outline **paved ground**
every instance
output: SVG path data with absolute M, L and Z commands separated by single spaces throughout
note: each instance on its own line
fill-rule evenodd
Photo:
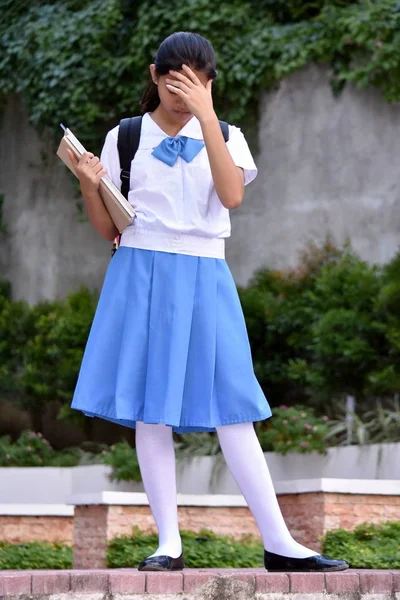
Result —
M 0 595 L 11 598 L 33 596 L 38 598 L 59 597 L 67 598 L 90 597 L 94 599 L 132 596 L 136 599 L 155 597 L 159 599 L 166 598 L 180 598 L 187 600 L 202 598 L 210 600 L 261 598 L 276 598 L 276 594 L 283 595 L 288 599 L 304 597 L 317 598 L 330 594 L 337 596 L 359 598 L 365 596 L 371 598 L 400 600 L 400 571 L 349 570 L 336 573 L 269 573 L 262 569 L 185 569 L 181 572 L 165 573 L 151 573 L 139 572 L 135 569 L 107 569 L 109 570 L 31 571 L 0 571 Z

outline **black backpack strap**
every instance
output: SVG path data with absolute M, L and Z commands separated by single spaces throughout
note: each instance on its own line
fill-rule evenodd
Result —
M 120 164 L 121 192 L 127 200 L 130 187 L 130 175 L 131 163 L 135 155 L 139 145 L 142 121 L 142 116 L 120 119 L 117 145 L 118 149 Z M 114 241 L 111 253 L 112 257 L 114 255 L 121 239 L 121 232 Z
M 219 121 L 225 142 L 227 142 L 229 139 L 229 124 L 223 121 Z
M 139 145 L 142 121 L 142 116 L 137 116 L 128 118 L 121 119 L 119 126 L 118 139 L 118 143 L 117 143 L 119 155 L 121 172 L 120 171 L 121 185 L 121 192 L 127 200 L 130 184 L 130 175 L 131 163 L 135 155 Z

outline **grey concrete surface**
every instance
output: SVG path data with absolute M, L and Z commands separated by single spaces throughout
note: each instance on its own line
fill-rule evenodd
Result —
M 355 251 L 365 260 L 375 263 L 386 263 L 396 252 L 400 242 L 400 194 L 398 158 L 400 150 L 400 104 L 389 105 L 375 89 L 358 90 L 349 85 L 337 100 L 332 94 L 329 83 L 329 72 L 326 67 L 311 65 L 282 81 L 278 89 L 263 96 L 261 104 L 259 130 L 259 152 L 255 159 L 260 173 L 249 186 L 242 206 L 232 212 L 232 238 L 228 246 L 227 258 L 237 283 L 246 285 L 254 270 L 265 265 L 278 269 L 297 265 L 298 255 L 308 240 L 321 241 L 330 232 L 339 244 L 349 238 Z
M 396 253 L 400 239 L 400 196 L 398 158 L 400 151 L 400 104 L 389 105 L 376 89 L 360 90 L 348 85 L 339 98 L 335 98 L 330 89 L 328 67 L 311 65 L 282 81 L 276 90 L 264 94 L 261 101 L 257 162 L 260 174 L 246 189 L 244 204 L 232 213 L 232 236 L 227 243 L 227 259 L 237 283 L 245 285 L 255 270 L 263 266 L 282 268 L 296 265 L 299 252 L 309 240 L 320 241 L 329 233 L 341 244 L 347 237 L 361 257 L 371 262 L 384 263 Z M 9 231 L 9 236 L 0 235 L 0 275 L 12 281 L 14 299 L 24 298 L 32 304 L 43 298 L 62 298 L 81 284 L 100 289 L 110 257 L 111 244 L 101 238 L 89 223 L 79 223 L 74 191 L 65 169 L 58 157 L 49 153 L 49 144 L 30 127 L 21 97 L 14 96 L 9 98 L 0 126 L 0 193 L 5 195 L 4 219 Z M 48 154 L 48 162 L 41 161 L 43 151 Z
M 32 305 L 42 299 L 62 298 L 82 284 L 86 284 L 90 289 L 100 289 L 109 258 L 112 244 L 101 238 L 88 221 L 81 223 L 76 205 L 78 200 L 73 185 L 65 167 L 54 152 L 44 134 L 42 140 L 28 122 L 27 112 L 20 97 L 9 97 L 0 128 L 0 194 L 4 195 L 3 219 L 7 227 L 8 235 L 0 234 L 0 275 L 12 282 L 13 299 L 25 299 Z M 60 127 L 60 139 L 63 132 Z
M 274 452 L 264 453 L 274 484 L 281 493 L 287 493 L 286 485 L 299 480 L 305 482 L 316 479 L 347 480 L 365 480 L 378 488 L 380 484 L 400 479 L 400 443 L 386 443 L 329 448 L 326 456 L 315 452 L 308 454 L 290 453 L 284 456 Z M 67 504 L 71 495 L 82 494 L 97 494 L 104 491 L 117 492 L 144 492 L 143 482 L 118 482 L 110 480 L 111 467 L 104 465 L 87 465 L 75 467 L 6 467 L 0 468 L 0 505 L 23 504 Z M 202 457 L 187 457 L 177 462 L 177 491 L 181 494 L 241 494 L 222 456 L 204 456 Z

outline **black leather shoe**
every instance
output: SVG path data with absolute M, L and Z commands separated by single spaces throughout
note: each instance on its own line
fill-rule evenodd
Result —
M 349 564 L 345 561 L 330 558 L 321 554 L 305 558 L 294 558 L 278 555 L 264 550 L 264 566 L 269 571 L 291 572 L 296 571 L 309 572 L 314 571 L 340 571 L 349 568 Z
M 137 567 L 139 571 L 168 571 L 183 570 L 184 566 L 183 552 L 179 557 L 175 558 L 165 555 L 161 555 L 157 556 L 149 557 L 139 563 L 138 567 Z

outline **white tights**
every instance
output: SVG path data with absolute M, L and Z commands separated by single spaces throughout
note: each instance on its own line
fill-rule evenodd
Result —
M 256 521 L 266 550 L 286 557 L 305 558 L 318 553 L 300 544 L 293 539 L 283 519 L 265 458 L 252 422 L 216 427 L 221 448 L 228 467 L 243 495 Z M 176 558 L 182 553 L 182 546 L 179 530 L 176 491 L 175 453 L 172 432 L 172 427 L 161 424 L 150 424 L 136 422 L 136 448 L 142 479 L 152 513 L 157 526 L 159 537 L 159 546 L 151 556 L 166 555 Z

